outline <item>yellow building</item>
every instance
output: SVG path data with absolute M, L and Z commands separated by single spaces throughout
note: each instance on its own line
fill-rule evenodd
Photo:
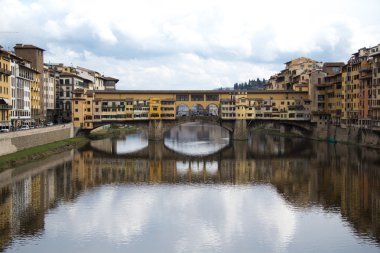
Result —
M 161 99 L 159 98 L 149 98 L 149 119 L 161 119 Z
M 172 98 L 169 98 L 165 99 L 161 99 L 161 118 L 165 120 L 171 120 L 175 119 L 176 115 L 176 113 L 175 100 Z
M 233 99 L 235 102 L 236 111 L 235 115 L 235 119 L 245 119 L 246 117 L 246 113 L 248 106 L 249 102 L 246 91 L 238 91 L 233 95 Z
M 360 63 L 358 59 L 352 58 L 342 69 L 342 93 L 344 100 L 342 108 L 342 123 L 345 125 L 358 125 L 359 121 L 360 109 L 360 92 L 359 73 Z
M 11 124 L 11 111 L 12 107 L 11 100 L 11 77 L 10 79 L 11 72 L 10 61 L 10 57 L 9 53 L 0 49 L 0 128 L 9 128 Z
M 35 73 L 34 74 L 33 78 L 31 81 L 31 95 L 30 93 L 31 99 L 31 111 L 32 115 L 34 115 L 33 119 L 36 121 L 37 121 L 41 120 L 42 114 L 41 101 L 42 97 L 40 96 L 41 90 L 40 83 L 41 73 L 37 72 Z
M 371 48 L 370 53 L 371 58 L 372 56 L 372 70 L 371 72 L 372 76 L 372 80 L 368 81 L 369 82 L 369 95 L 370 99 L 369 104 L 369 117 L 373 120 L 372 124 L 378 129 L 380 128 L 380 70 L 380 43 L 378 46 Z

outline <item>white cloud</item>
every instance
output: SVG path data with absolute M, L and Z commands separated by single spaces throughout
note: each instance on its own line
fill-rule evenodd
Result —
M 249 80 L 253 75 L 262 78 L 273 74 L 276 66 L 268 64 L 254 64 L 242 61 L 230 61 L 202 58 L 194 54 L 181 54 L 150 59 L 117 59 L 110 57 L 100 57 L 89 51 L 77 52 L 70 49 L 61 48 L 54 45 L 49 45 L 45 59 L 49 62 L 57 62 L 62 58 L 66 64 L 76 66 L 84 66 L 91 69 L 97 70 L 104 74 L 114 76 L 124 80 L 117 85 L 118 89 L 195 89 L 216 88 L 231 85 L 235 82 Z M 208 83 L 208 87 L 204 86 Z
M 72 0 L 62 1 L 38 0 L 32 1 L 10 0 L 0 0 L 1 6 L 7 6 L 7 11 L 3 13 L 0 31 L 17 31 L 19 34 L 4 34 L 0 38 L 0 44 L 7 47 L 13 47 L 16 42 L 33 43 L 52 51 L 53 47 L 83 55 L 86 50 L 92 54 L 84 59 L 78 59 L 84 67 L 96 66 L 98 71 L 120 78 L 121 87 L 162 88 L 169 88 L 174 84 L 185 84 L 186 89 L 192 85 L 205 88 L 212 88 L 220 84 L 228 85 L 251 78 L 268 76 L 275 69 L 280 71 L 283 62 L 299 56 L 318 57 L 320 61 L 331 60 L 346 60 L 356 50 L 361 47 L 379 44 L 380 29 L 378 25 L 377 10 L 380 4 L 377 0 L 366 0 L 358 4 L 354 1 L 332 1 L 324 0 L 311 4 L 300 0 L 280 1 L 276 0 L 260 1 L 237 0 L 233 1 L 222 0 L 216 1 L 187 0 L 131 1 L 112 0 L 76 1 Z M 56 52 L 50 51 L 47 59 L 68 64 L 76 59 L 67 60 L 70 56 Z M 89 62 L 97 58 L 99 62 Z
M 70 245 L 71 249 L 76 249 L 75 241 L 79 239 L 88 251 L 103 245 L 115 247 L 122 245 L 124 250 L 142 251 L 154 248 L 159 252 L 189 252 L 210 251 L 241 252 L 241 249 L 251 248 L 253 244 L 265 251 L 276 252 L 278 248 L 286 249 L 297 229 L 297 216 L 294 212 L 274 189 L 267 186 L 229 186 L 197 187 L 181 185 L 167 187 L 163 186 L 141 185 L 137 187 L 122 186 L 117 188 L 110 186 L 102 187 L 81 196 L 75 202 L 68 206 L 61 206 L 46 217 L 46 234 L 58 238 L 65 244 Z M 152 236 L 157 239 L 145 244 Z M 170 242 L 166 241 L 158 238 L 170 238 Z M 165 235 L 156 233 L 161 230 Z

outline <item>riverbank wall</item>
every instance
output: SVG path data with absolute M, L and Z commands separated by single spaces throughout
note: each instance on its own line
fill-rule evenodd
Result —
M 380 132 L 374 131 L 372 129 L 360 128 L 352 126 L 348 126 L 344 128 L 335 125 L 329 124 L 323 125 L 317 125 L 314 129 L 312 136 L 313 139 L 321 140 L 325 140 L 333 142 L 346 143 L 373 147 L 380 148 Z
M 57 125 L 49 127 L 33 129 L 28 130 L 5 133 L 0 133 L 0 156 L 16 152 L 24 149 L 33 147 L 41 145 L 74 137 L 74 130 L 72 124 L 65 124 L 63 125 Z

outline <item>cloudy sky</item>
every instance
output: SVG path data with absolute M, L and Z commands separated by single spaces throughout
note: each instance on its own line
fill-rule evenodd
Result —
M 2 12 L 0 26 L 0 44 L 6 49 L 12 49 L 15 43 L 33 44 L 45 49 L 45 62 L 58 63 L 89 68 L 108 76 L 120 79 L 118 89 L 211 89 L 231 86 L 236 82 L 241 82 L 256 78 L 267 78 L 272 74 L 283 69 L 283 63 L 296 57 L 305 56 L 320 61 L 346 61 L 354 51 L 362 47 L 380 44 L 380 0 L 322 0 L 316 1 L 292 0 L 285 1 L 276 0 L 139 0 L 0 0 Z

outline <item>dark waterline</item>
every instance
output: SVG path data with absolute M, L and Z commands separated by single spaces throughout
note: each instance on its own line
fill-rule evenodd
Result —
M 171 130 L 166 134 L 165 141 L 149 143 L 144 133 L 133 134 L 117 139 L 109 139 L 92 142 L 90 146 L 80 151 L 76 150 L 0 174 L 0 251 L 7 252 L 348 252 L 379 252 L 380 232 L 380 188 L 379 155 L 377 150 L 305 140 L 262 135 L 252 135 L 248 142 L 229 142 L 227 132 L 216 126 L 189 124 Z

